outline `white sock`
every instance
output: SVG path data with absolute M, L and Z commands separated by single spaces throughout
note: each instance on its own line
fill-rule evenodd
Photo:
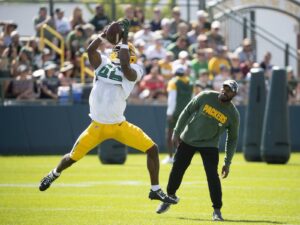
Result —
M 156 191 L 160 189 L 160 185 L 151 185 L 151 190 Z
M 57 176 L 60 176 L 61 173 L 58 173 L 56 169 L 56 168 L 52 170 L 52 172 L 55 176 L 59 177 Z

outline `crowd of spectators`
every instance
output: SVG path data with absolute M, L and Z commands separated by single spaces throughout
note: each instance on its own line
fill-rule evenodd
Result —
M 184 67 L 196 94 L 207 89 L 219 90 L 224 80 L 233 79 L 240 83 L 240 91 L 235 100 L 237 104 L 246 104 L 250 68 L 259 67 L 264 70 L 267 84 L 270 79 L 272 72 L 272 52 L 266 52 L 262 60 L 258 62 L 253 46 L 252 40 L 245 38 L 237 49 L 229 50 L 226 45 L 226 41 L 221 31 L 221 23 L 217 21 L 209 21 L 207 12 L 201 10 L 197 11 L 197 21 L 185 21 L 181 16 L 179 7 L 172 8 L 170 17 L 163 17 L 160 8 L 154 8 L 152 18 L 145 18 L 145 14 L 142 8 L 127 4 L 124 9 L 124 18 L 128 19 L 131 24 L 129 36 L 129 41 L 133 43 L 137 50 L 138 58 L 138 63 L 143 64 L 145 68 L 145 75 L 136 87 L 128 100 L 132 102 L 151 102 L 166 103 L 167 97 L 166 87 L 168 82 L 174 75 L 174 71 L 179 67 Z M 11 21 L 1 22 L 2 30 L 0 37 L 0 78 L 11 78 L 3 82 L 3 91 L 6 98 L 27 99 L 59 99 L 74 83 L 80 83 L 80 59 L 89 43 L 112 21 L 106 14 L 103 5 L 99 4 L 94 9 L 94 15 L 90 18 L 83 18 L 81 7 L 75 7 L 70 18 L 66 17 L 62 8 L 56 8 L 53 17 L 48 15 L 47 8 L 41 7 L 33 21 L 36 35 L 25 39 L 20 38 L 17 24 Z M 62 65 L 59 55 L 49 48 L 40 49 L 39 45 L 41 30 L 45 23 L 61 34 L 65 41 L 65 52 L 66 60 Z M 288 66 L 287 70 L 289 101 L 293 103 L 300 103 L 300 87 L 292 68 Z M 112 45 L 107 42 L 98 47 L 102 54 L 109 55 Z M 46 30 L 44 36 L 59 47 L 59 40 Z M 86 79 L 87 83 L 93 79 Z

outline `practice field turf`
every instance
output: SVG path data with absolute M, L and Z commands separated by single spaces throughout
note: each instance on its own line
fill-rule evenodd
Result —
M 167 213 L 159 215 L 154 212 L 160 202 L 148 200 L 148 193 L 150 188 L 145 155 L 141 154 L 134 155 L 130 154 L 125 165 L 101 165 L 96 155 L 89 155 L 69 169 L 45 192 L 39 192 L 38 187 L 39 181 L 48 171 L 54 167 L 61 157 L 55 156 L 27 157 L 0 157 L 0 225 L 7 225 L 84 225 L 92 225 L 96 224 L 107 225 L 171 225 L 212 224 L 211 219 L 212 210 L 208 192 L 207 184 L 201 160 L 199 155 L 195 155 L 191 166 L 187 171 L 178 194 L 181 199 L 179 204 L 172 207 Z M 222 181 L 224 206 L 222 211 L 227 224 L 300 224 L 300 154 L 293 154 L 287 165 L 268 165 L 264 163 L 246 163 L 241 154 L 237 154 L 234 159 L 229 177 Z M 161 165 L 160 183 L 165 191 L 171 165 Z M 159 156 L 163 160 L 164 155 Z

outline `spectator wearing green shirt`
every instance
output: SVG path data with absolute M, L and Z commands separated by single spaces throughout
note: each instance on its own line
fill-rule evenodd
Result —
M 238 84 L 233 80 L 225 80 L 220 92 L 210 91 L 203 91 L 192 99 L 181 113 L 173 132 L 172 139 L 174 146 L 178 146 L 174 157 L 174 161 L 172 169 L 170 173 L 167 190 L 168 195 L 179 202 L 179 198 L 175 195 L 182 181 L 184 173 L 190 164 L 195 152 L 199 152 L 202 158 L 207 178 L 210 195 L 214 210 L 213 213 L 213 220 L 223 220 L 220 210 L 222 206 L 222 193 L 220 179 L 218 173 L 219 154 L 218 149 L 220 137 L 224 131 L 227 131 L 227 136 L 225 148 L 225 158 L 221 173 L 223 178 L 228 177 L 231 161 L 236 150 L 239 128 L 239 114 L 235 106 L 231 101 L 236 95 L 238 91 Z M 170 204 L 160 204 L 156 213 L 164 213 L 170 208 Z

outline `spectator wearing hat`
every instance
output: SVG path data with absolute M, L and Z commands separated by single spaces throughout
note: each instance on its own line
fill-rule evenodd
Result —
M 40 98 L 45 99 L 56 99 L 58 98 L 58 94 L 57 92 L 60 85 L 60 82 L 56 74 L 56 71 L 57 65 L 51 61 L 47 61 L 44 66 L 45 76 L 41 78 L 41 94 Z
M 156 31 L 155 33 L 157 33 L 162 36 L 162 39 L 164 48 L 167 48 L 168 45 L 172 43 L 172 37 L 170 33 L 170 19 L 166 18 L 163 18 L 161 22 L 161 30 Z
M 177 68 L 179 66 L 183 66 L 189 69 L 191 65 L 190 64 L 189 55 L 187 51 L 183 50 L 181 51 L 180 51 L 178 55 L 178 59 L 173 62 L 172 65 L 173 68 Z
M 188 49 L 188 40 L 184 37 L 179 37 L 176 41 L 175 43 L 172 43 L 167 46 L 167 50 L 172 52 L 174 55 L 174 59 L 178 59 L 179 52 L 184 51 L 182 50 L 187 51 Z
M 180 9 L 178 6 L 175 6 L 172 10 L 172 17 L 170 25 L 170 34 L 173 35 L 177 33 L 177 29 L 179 24 L 183 22 L 186 23 L 186 21 L 185 21 L 181 18 L 181 14 Z
M 221 24 L 220 23 L 219 21 L 213 21 L 211 25 L 211 29 L 208 33 L 207 35 L 208 47 L 215 49 L 217 49 L 218 46 L 223 45 L 225 44 L 224 37 L 219 33 Z
M 82 25 L 86 24 L 86 22 L 83 18 L 83 16 L 82 9 L 79 7 L 77 6 L 73 9 L 72 16 L 70 19 L 70 24 L 73 31 L 77 25 Z
M 57 32 L 59 33 L 65 38 L 67 35 L 71 30 L 71 26 L 70 22 L 64 15 L 64 11 L 62 9 L 58 8 L 55 11 L 55 16 L 56 14 L 55 20 L 55 24 Z
M 95 13 L 94 17 L 88 22 L 91 24 L 95 27 L 95 31 L 98 32 L 102 31 L 106 25 L 107 26 L 110 22 L 110 21 L 109 17 L 105 14 L 105 12 L 104 8 L 102 4 L 97 4 L 95 8 Z
M 167 89 L 168 94 L 167 115 L 167 138 L 168 156 L 161 162 L 164 164 L 173 163 L 173 159 L 174 147 L 171 140 L 172 134 L 177 121 L 180 114 L 183 110 L 192 97 L 193 91 L 193 87 L 194 86 L 190 85 L 189 78 L 187 71 L 187 67 L 182 65 L 178 65 L 174 70 L 174 77 L 168 82 Z
M 74 66 L 71 62 L 67 61 L 66 61 L 60 69 L 60 72 L 58 76 L 60 82 L 60 86 L 71 86 L 71 85 L 76 82 L 73 79 L 73 70 Z
M 203 69 L 208 70 L 208 63 L 204 49 L 198 49 L 197 53 L 193 60 L 191 62 L 192 74 L 191 81 L 194 83 L 197 79 L 198 81 L 199 75 L 199 71 Z
M 4 46 L 8 47 L 11 43 L 11 33 L 17 29 L 17 24 L 12 21 L 0 21 L 0 26 L 2 26 L 2 32 L 0 34 L 0 40 L 2 40 L 4 45 Z
M 17 74 L 17 69 L 19 65 L 27 65 L 25 66 L 29 69 L 28 70 L 30 74 L 32 71 L 33 55 L 33 51 L 31 47 L 25 47 L 27 46 L 23 47 L 22 48 L 19 53 L 17 57 L 11 63 L 11 74 L 14 78 Z
M 156 7 L 153 10 L 153 17 L 151 21 L 150 22 L 151 27 L 151 31 L 156 31 L 161 30 L 161 25 L 162 17 L 160 8 Z
M 27 65 L 21 64 L 17 67 L 16 75 L 17 74 L 15 78 L 11 81 L 8 87 L 6 97 L 10 97 L 14 98 L 18 100 L 22 100 L 26 99 L 27 100 L 31 100 L 36 99 L 37 96 L 35 92 L 35 84 L 30 73 L 30 71 Z

